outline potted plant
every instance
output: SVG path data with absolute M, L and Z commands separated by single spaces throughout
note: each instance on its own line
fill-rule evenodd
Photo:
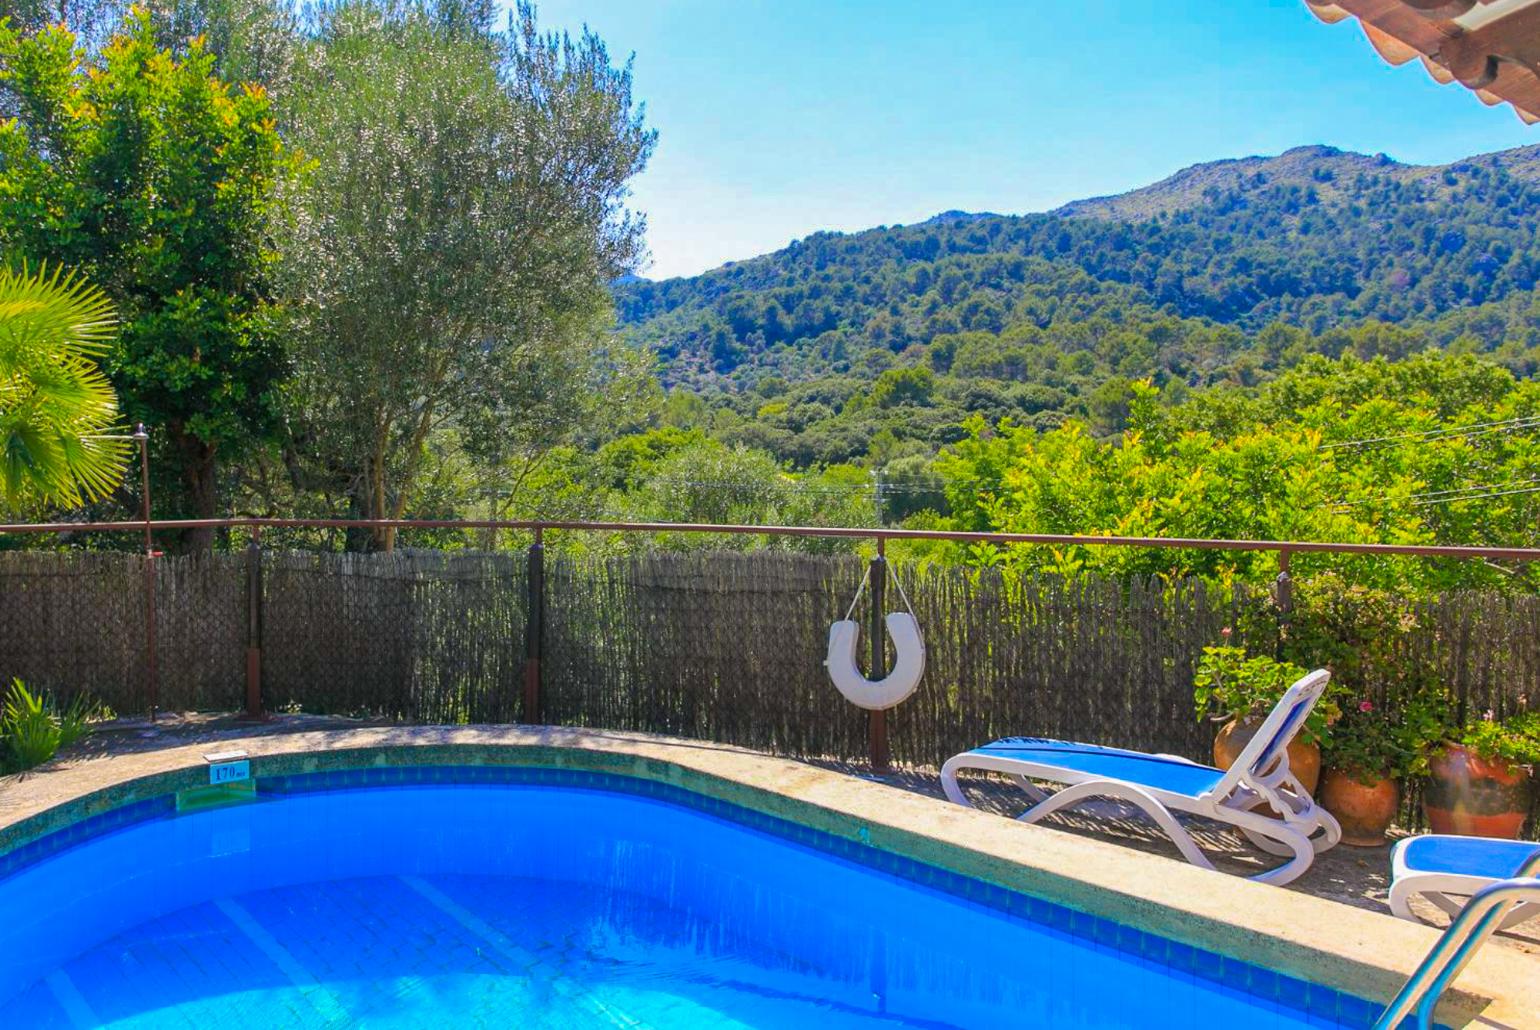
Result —
M 1341 823 L 1343 843 L 1365 847 L 1383 846 L 1387 829 L 1399 810 L 1401 795 L 1399 780 L 1427 772 L 1429 748 L 1445 734 L 1443 710 L 1436 701 L 1416 696 L 1395 706 L 1376 703 L 1366 697 L 1348 705 L 1323 742 L 1323 757 L 1327 765 L 1318 799 Z
M 1226 769 L 1234 762 L 1289 686 L 1306 674 L 1306 670 L 1290 662 L 1281 662 L 1267 656 L 1250 656 L 1239 646 L 1205 647 L 1194 679 L 1194 700 L 1198 718 L 1224 722 L 1214 744 L 1215 765 Z M 1341 712 L 1329 698 L 1321 699 L 1287 750 L 1292 773 L 1308 791 L 1315 791 L 1321 763 L 1320 740 L 1330 722 Z
M 1423 806 L 1432 832 L 1516 839 L 1529 808 L 1529 785 L 1532 767 L 1540 760 L 1540 713 L 1522 714 L 1498 721 L 1490 710 L 1483 717 L 1467 724 L 1430 758 Z

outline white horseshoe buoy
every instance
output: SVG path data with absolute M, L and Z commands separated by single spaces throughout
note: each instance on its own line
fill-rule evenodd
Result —
M 833 623 L 830 630 L 828 650 L 825 665 L 835 686 L 852 704 L 867 710 L 882 710 L 895 706 L 910 696 L 917 688 L 924 671 L 925 649 L 917 621 L 910 612 L 893 612 L 885 616 L 887 631 L 894 644 L 896 658 L 892 670 L 883 679 L 875 681 L 865 678 L 858 667 L 856 655 L 860 623 L 847 618 Z

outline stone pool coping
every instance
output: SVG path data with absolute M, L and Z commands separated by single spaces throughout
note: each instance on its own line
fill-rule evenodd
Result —
M 550 727 L 474 726 L 466 727 L 375 727 L 232 738 L 56 765 L 0 781 L 0 855 L 80 819 L 207 781 L 204 753 L 245 749 L 255 777 L 397 765 L 486 764 L 552 767 L 629 776 L 670 784 L 1028 894 L 1372 1000 L 1388 1002 L 1439 935 L 1430 928 L 1042 826 L 1030 826 L 856 777 L 718 744 L 640 734 Z M 1467 968 L 1439 1008 L 1439 1019 L 1451 1026 L 1540 1027 L 1540 981 L 1533 958 L 1488 947 Z

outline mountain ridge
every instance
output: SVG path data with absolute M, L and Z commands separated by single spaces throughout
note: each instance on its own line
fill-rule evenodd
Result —
M 657 357 L 664 385 L 740 391 L 766 375 L 801 383 L 830 375 L 872 378 L 895 366 L 922 364 L 947 371 L 958 340 L 992 339 L 1007 350 L 1031 340 L 1045 354 L 1095 350 L 1109 334 L 1126 333 L 1133 357 L 1096 358 L 1097 372 L 1076 373 L 1082 386 L 1101 374 L 1179 376 L 1195 386 L 1223 375 L 1269 325 L 1280 323 L 1316 334 L 1369 322 L 1423 326 L 1439 344 L 1471 332 L 1475 350 L 1497 348 L 1512 328 L 1530 332 L 1528 306 L 1540 277 L 1540 149 L 1539 144 L 1426 167 L 1319 146 L 1295 148 L 1278 155 L 1204 163 L 1114 198 L 1092 198 L 1049 212 L 1019 216 L 947 211 L 917 224 L 812 234 L 772 253 L 737 261 L 694 277 L 620 284 L 613 289 L 621 334 Z M 1021 382 L 1056 379 L 1034 361 L 984 362 L 993 378 Z
M 696 274 L 655 279 L 635 274 L 623 275 L 614 282 L 621 285 L 635 281 L 660 283 L 692 279 L 768 257 L 822 236 L 847 237 L 950 222 L 1042 216 L 1063 217 L 1087 216 L 1138 221 L 1207 203 L 1200 190 L 1212 187 L 1257 189 L 1258 183 L 1246 184 L 1243 179 L 1261 173 L 1268 178 L 1261 185 L 1297 184 L 1320 187 L 1331 181 L 1298 174 L 1297 167 L 1303 159 L 1332 162 L 1334 174 L 1344 167 L 1414 182 L 1469 165 L 1500 168 L 1520 181 L 1540 184 L 1540 143 L 1525 146 L 1479 154 L 1443 164 L 1423 165 L 1401 162 L 1383 153 L 1370 155 L 1322 144 L 1303 144 L 1274 155 L 1253 155 L 1194 163 L 1152 183 L 1118 193 L 1075 199 L 1052 209 L 1008 214 L 947 209 L 916 223 L 895 223 L 848 231 L 818 230 L 790 242 L 786 247 L 725 262 Z
M 1085 215 L 1134 219 L 1169 213 L 1202 203 L 1207 189 L 1247 189 L 1247 180 L 1262 175 L 1265 181 L 1249 186 L 1289 184 L 1329 187 L 1337 176 L 1347 172 L 1389 175 L 1409 182 L 1434 178 L 1448 170 L 1471 164 L 1502 167 L 1508 173 L 1529 182 L 1540 182 L 1540 144 L 1481 154 L 1440 165 L 1420 165 L 1399 162 L 1383 153 L 1370 155 L 1319 144 L 1297 146 L 1276 155 L 1259 155 L 1202 162 L 1184 168 L 1151 184 L 1115 194 L 1072 201 L 1046 213 L 1061 216 Z

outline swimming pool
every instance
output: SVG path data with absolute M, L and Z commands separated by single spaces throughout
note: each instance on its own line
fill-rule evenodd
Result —
M 151 799 L 65 836 L 40 840 L 0 861 L 0 1006 L 10 1026 L 291 1026 L 752 1027 L 1247 1026 L 1367 1025 L 1379 1009 L 1368 1002 L 665 784 L 606 774 L 547 769 L 432 767 L 264 777 L 259 801 L 178 817 L 169 798 Z

